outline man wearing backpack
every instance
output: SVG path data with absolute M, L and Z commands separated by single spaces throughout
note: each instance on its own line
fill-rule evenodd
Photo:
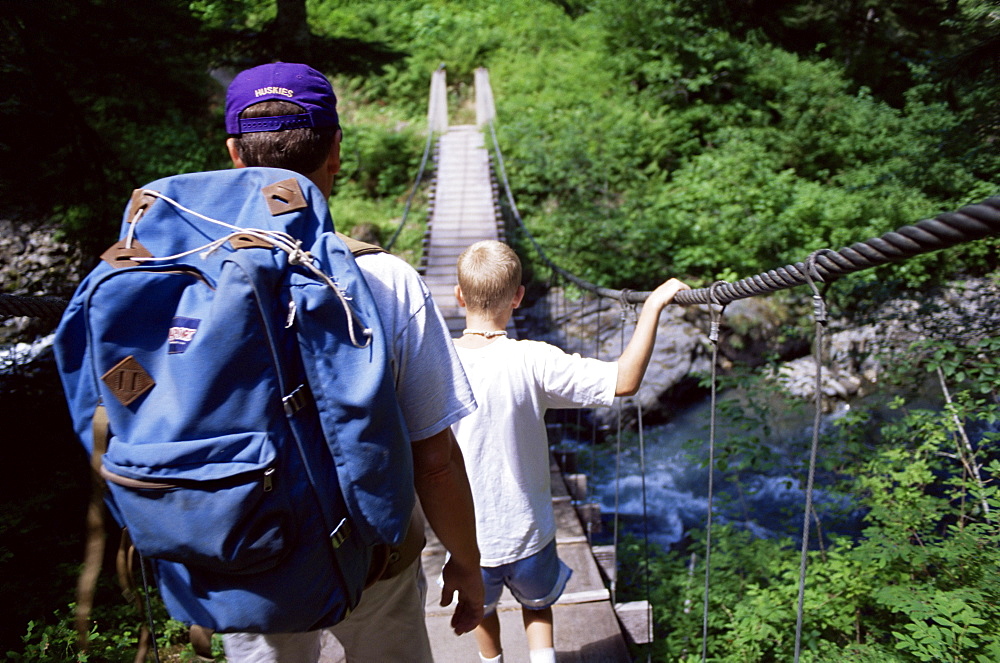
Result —
M 412 441 L 416 493 L 425 516 L 450 555 L 443 572 L 442 606 L 448 605 L 457 591 L 458 601 L 451 624 L 457 635 L 477 627 L 483 615 L 483 593 L 472 498 L 461 454 L 449 426 L 470 413 L 476 405 L 443 320 L 422 280 L 407 263 L 383 251 L 357 256 L 357 263 L 375 299 L 390 348 L 398 400 Z M 324 75 L 303 64 L 273 63 L 242 71 L 229 86 L 225 113 L 229 153 L 235 167 L 262 166 L 285 168 L 305 175 L 328 197 L 340 165 L 340 129 L 334 92 Z M 350 661 L 423 663 L 432 659 L 423 613 L 425 584 L 418 553 L 410 564 L 395 576 L 378 580 L 364 592 L 361 602 L 346 620 L 329 629 L 340 641 Z M 314 663 L 320 657 L 321 631 L 304 633 L 223 635 L 229 663 Z

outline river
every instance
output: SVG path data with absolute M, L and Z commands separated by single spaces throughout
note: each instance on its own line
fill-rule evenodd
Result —
M 678 411 L 668 423 L 644 428 L 641 452 L 637 433 L 623 435 L 622 453 L 617 455 L 614 442 L 598 445 L 564 440 L 560 446 L 578 451 L 578 471 L 587 474 L 590 500 L 601 506 L 603 532 L 594 536 L 594 543 L 610 543 L 617 512 L 620 531 L 641 536 L 668 550 L 693 529 L 704 529 L 708 510 L 708 466 L 711 410 L 709 398 Z M 728 523 L 746 529 L 759 537 L 788 536 L 800 542 L 808 464 L 814 417 L 810 404 L 779 416 L 769 415 L 768 429 L 747 429 L 719 418 L 716 427 L 716 459 L 731 464 L 726 470 L 716 470 L 713 480 L 713 525 Z M 825 534 L 859 535 L 863 512 L 839 495 L 826 489 L 837 477 L 819 471 L 816 476 L 813 500 Z M 821 433 L 826 433 L 854 407 L 875 408 L 881 416 L 887 416 L 887 393 L 876 393 L 848 404 L 841 401 L 833 411 L 821 416 Z M 754 439 L 758 450 L 765 448 L 768 461 L 758 468 L 735 471 L 733 458 L 727 450 L 733 438 Z M 931 395 L 925 393 L 920 404 L 933 404 Z M 720 405 L 735 395 L 719 395 Z

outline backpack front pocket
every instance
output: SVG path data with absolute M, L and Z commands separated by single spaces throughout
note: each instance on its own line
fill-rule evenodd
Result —
M 176 562 L 211 571 L 226 573 L 254 573 L 273 567 L 282 558 L 289 539 L 290 514 L 285 490 L 274 481 L 276 453 L 266 433 L 239 433 L 208 439 L 130 444 L 116 437 L 111 439 L 101 470 L 139 552 L 145 556 Z

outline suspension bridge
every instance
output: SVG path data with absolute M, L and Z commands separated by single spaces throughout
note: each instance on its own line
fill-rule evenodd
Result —
M 420 270 L 453 335 L 460 335 L 465 319 L 454 300 L 455 266 L 458 255 L 467 245 L 482 239 L 506 240 L 510 223 L 535 249 L 539 258 L 564 280 L 594 295 L 628 304 L 641 304 L 649 293 L 603 288 L 585 281 L 553 264 L 523 224 L 509 184 L 495 129 L 495 110 L 487 71 L 476 71 L 476 124 L 449 126 L 444 71 L 434 72 L 428 114 L 428 140 L 413 192 L 420 186 L 433 145 L 433 178 Z M 557 542 L 560 557 L 575 571 L 565 593 L 554 607 L 556 648 L 559 662 L 631 661 L 626 642 L 646 643 L 652 638 L 651 608 L 648 603 L 614 604 L 616 565 L 613 546 L 592 548 L 588 533 L 595 516 L 581 504 L 586 478 L 571 469 L 568 474 L 552 462 L 552 497 L 558 525 Z M 681 306 L 706 305 L 712 316 L 712 341 L 717 347 L 719 322 L 726 305 L 736 300 L 808 284 L 814 294 L 816 329 L 816 366 L 822 367 L 822 330 L 826 316 L 817 284 L 829 282 L 843 275 L 987 237 L 1000 235 L 1000 197 L 994 197 L 841 249 L 817 251 L 798 262 L 733 282 L 718 281 L 709 287 L 680 292 L 674 301 Z M 475 660 L 478 651 L 473 636 L 454 637 L 449 625 L 450 609 L 438 607 L 434 586 L 446 554 L 430 529 L 422 561 L 430 585 L 425 614 L 436 660 Z M 0 316 L 25 316 L 57 321 L 65 302 L 55 298 L 0 295 Z M 506 591 L 499 606 L 507 660 L 527 660 L 519 606 Z M 798 661 L 811 494 L 816 458 L 816 440 L 814 436 L 807 482 L 795 657 Z M 706 549 L 711 552 L 711 487 L 710 483 Z M 707 631 L 709 577 L 705 562 L 705 635 Z M 337 660 L 335 651 L 325 649 L 323 663 Z M 821 370 L 817 370 L 816 399 L 821 398 Z M 714 451 L 714 419 L 709 461 L 711 467 Z M 501 201 L 506 202 L 506 217 L 501 212 Z M 385 247 L 391 249 L 399 230 Z M 712 398 L 714 404 L 715 383 L 713 371 Z M 400 229 L 408 222 L 405 212 Z M 513 324 L 508 333 L 517 336 Z M 486 138 L 491 139 L 492 157 Z
M 460 252 L 474 241 L 505 238 L 505 224 L 499 202 L 505 197 L 511 221 L 555 274 L 587 292 L 629 305 L 643 302 L 649 293 L 601 288 L 570 274 L 549 260 L 521 220 L 507 177 L 495 127 L 496 114 L 487 70 L 479 69 L 475 73 L 476 125 L 448 126 L 443 69 L 433 74 L 428 115 L 428 149 L 433 135 L 439 136 L 436 151 L 437 162 L 424 240 L 421 272 L 453 334 L 460 335 L 465 319 L 455 303 L 456 261 Z M 560 661 L 631 661 L 625 642 L 648 643 L 653 637 L 651 606 L 645 601 L 614 605 L 613 592 L 617 571 L 614 546 L 591 547 L 586 528 L 596 517 L 581 501 L 587 489 L 580 490 L 581 474 L 565 475 L 554 462 L 552 468 L 553 504 L 560 527 L 556 538 L 560 557 L 575 570 L 566 593 L 554 607 L 556 647 Z M 735 300 L 808 284 L 814 292 L 817 354 L 821 347 L 825 312 L 817 285 L 846 274 L 1000 233 L 1000 197 L 982 202 L 839 250 L 819 250 L 802 261 L 734 282 L 717 282 L 708 287 L 679 293 L 674 302 L 681 305 L 708 305 L 712 316 L 712 340 L 717 353 L 718 327 L 724 307 Z M 425 613 L 437 660 L 473 660 L 478 650 L 472 637 L 454 638 L 448 627 L 448 615 L 429 598 Z M 507 660 L 526 660 L 527 652 L 521 626 L 520 607 L 506 591 L 499 610 Z M 423 556 L 427 577 L 437 578 L 445 554 L 428 529 L 429 545 Z M 796 661 L 800 645 L 805 564 L 809 519 L 803 520 L 803 541 L 796 649 Z M 810 514 L 816 458 L 816 421 L 807 483 L 805 513 Z M 706 560 L 705 623 L 707 637 L 709 579 Z M 821 399 L 821 371 L 817 369 L 815 394 Z M 710 555 L 711 509 L 709 505 L 707 549 Z M 493 161 L 486 145 L 486 136 L 492 138 Z M 816 354 L 816 366 L 822 366 L 822 356 Z M 714 370 L 711 400 L 715 400 Z M 709 451 L 714 456 L 714 438 Z M 507 332 L 516 336 L 516 327 Z

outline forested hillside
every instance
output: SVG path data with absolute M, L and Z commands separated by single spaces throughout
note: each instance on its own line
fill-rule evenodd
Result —
M 228 167 L 221 107 L 227 79 L 241 68 L 275 60 L 307 61 L 330 76 L 340 100 L 344 164 L 330 203 L 339 230 L 373 222 L 387 238 L 400 221 L 424 148 L 431 72 L 446 67 L 452 123 L 471 123 L 473 71 L 488 67 L 497 106 L 497 132 L 518 209 L 536 239 L 559 266 L 601 286 L 646 290 L 672 275 L 698 286 L 747 276 L 805 258 L 812 250 L 842 247 L 1000 193 L 1000 0 L 307 0 L 34 0 L 3 3 L 0 12 L 0 219 L 55 226 L 60 236 L 95 257 L 114 239 L 130 191 L 163 175 Z M 803 661 L 1000 661 L 1000 500 L 996 494 L 999 348 L 996 334 L 976 342 L 926 345 L 894 376 L 900 384 L 922 383 L 928 374 L 952 385 L 954 401 L 944 413 L 898 404 L 899 418 L 881 422 L 855 411 L 830 434 L 826 469 L 851 507 L 868 514 L 864 535 L 815 550 Z M 744 532 L 722 528 L 712 606 L 710 661 L 790 661 L 797 552 L 788 540 L 754 540 Z M 68 602 L 75 580 L 76 542 L 64 530 L 39 547 L 58 557 L 42 576 L 15 583 L 25 551 L 0 543 L 0 566 L 8 611 L 0 651 L 19 661 L 76 661 Z M 622 593 L 637 592 L 647 570 L 653 576 L 657 642 L 648 653 L 657 661 L 697 661 L 702 615 L 687 563 L 705 553 L 694 536 L 684 549 L 642 560 L 633 541 Z M 863 302 L 969 275 L 998 279 L 1000 240 L 992 238 L 854 275 L 836 284 L 831 294 Z M 132 613 L 116 607 L 103 614 L 93 636 L 97 660 L 131 660 Z M 0 512 L 4 537 L 42 531 L 50 496 L 31 496 Z M 396 251 L 417 263 L 426 193 L 422 188 Z M 737 463 L 765 463 L 749 454 L 758 441 L 748 436 Z M 165 647 L 184 640 L 179 628 L 161 633 Z M 12 402 L 38 405 L 29 393 Z

